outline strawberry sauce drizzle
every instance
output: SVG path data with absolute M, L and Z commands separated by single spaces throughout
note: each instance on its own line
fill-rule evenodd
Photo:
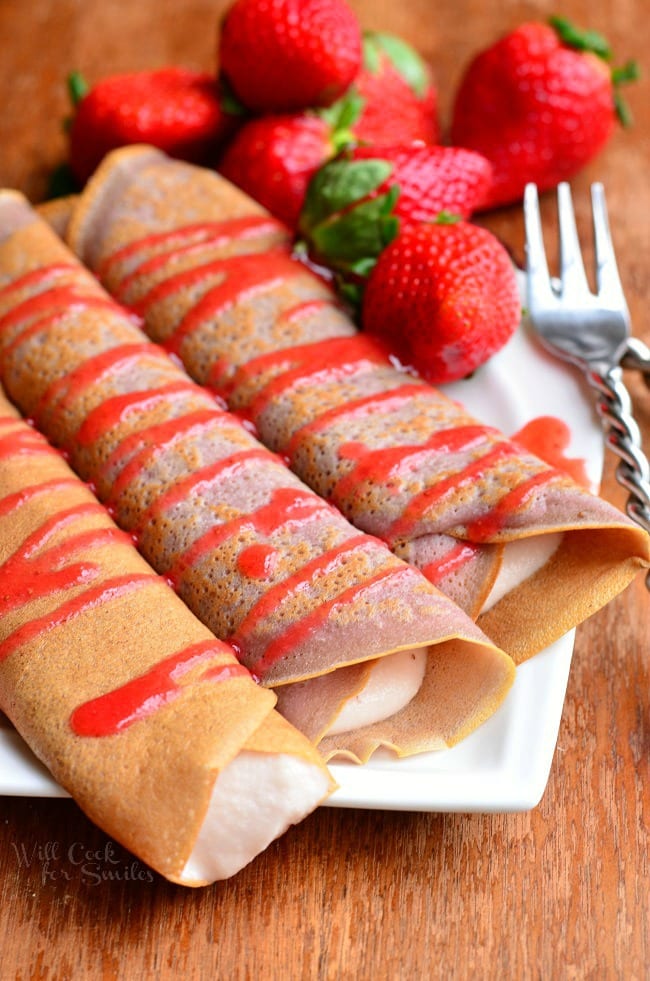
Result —
M 445 455 L 469 451 L 485 442 L 488 435 L 494 431 L 482 425 L 469 425 L 436 432 L 422 444 L 404 445 L 373 450 L 359 442 L 344 443 L 339 450 L 340 459 L 356 461 L 355 466 L 337 482 L 331 496 L 335 501 L 344 501 L 357 490 L 359 483 L 365 481 L 375 485 L 384 485 L 387 490 L 397 493 L 401 488 L 397 485 L 391 489 L 390 482 L 403 476 L 405 471 L 414 471 L 422 459 L 432 454 Z
M 22 456 L 42 454 L 48 452 L 49 448 L 45 441 L 36 431 L 22 429 L 21 430 L 0 436 L 0 455 Z
M 584 459 L 567 457 L 566 452 L 570 442 L 571 432 L 565 422 L 553 416 L 541 416 L 533 419 L 513 435 L 512 439 L 551 466 L 565 472 L 583 487 L 590 488 L 591 484 Z
M 157 345 L 147 342 L 119 345 L 90 358 L 68 373 L 62 375 L 49 386 L 40 399 L 33 413 L 34 418 L 38 421 L 60 397 L 58 408 L 63 412 L 89 386 L 98 382 L 116 370 L 122 370 L 138 363 L 143 355 L 150 354 L 160 358 L 165 356 Z
M 206 409 L 184 415 L 134 432 L 121 441 L 111 454 L 99 474 L 103 480 L 115 468 L 121 468 L 109 491 L 108 500 L 115 504 L 131 482 L 137 479 L 148 464 L 182 438 L 191 438 L 195 435 L 214 428 L 215 424 L 228 423 L 228 417 L 219 411 Z
M 9 295 L 13 292 L 19 292 L 24 289 L 46 284 L 51 280 L 55 280 L 69 275 L 73 275 L 79 271 L 79 266 L 71 263 L 57 263 L 44 267 L 39 267 L 28 272 L 0 288 L 0 299 Z
M 100 266 L 100 278 L 105 280 L 115 262 L 138 257 L 141 252 L 144 256 L 152 247 L 157 253 L 149 258 L 144 258 L 111 289 L 118 299 L 124 299 L 133 283 L 164 268 L 168 263 L 177 261 L 210 248 L 218 248 L 261 235 L 284 230 L 280 224 L 273 219 L 260 216 L 248 216 L 223 222 L 199 224 L 176 231 L 154 235 L 129 244 Z
M 249 546 L 241 551 L 237 557 L 237 569 L 245 576 L 252 579 L 266 580 L 271 577 L 279 559 L 278 551 L 272 545 L 257 544 Z
M 126 421 L 130 414 L 150 411 L 160 404 L 172 400 L 173 395 L 195 392 L 195 385 L 188 380 L 170 383 L 157 388 L 130 392 L 110 397 L 90 412 L 77 432 L 76 439 L 80 446 L 89 446 L 96 442 L 103 435 Z
M 562 475 L 556 470 L 545 470 L 534 475 L 520 484 L 501 498 L 497 505 L 488 513 L 467 526 L 467 533 L 469 537 L 479 542 L 491 540 L 504 526 L 509 518 L 519 509 L 526 504 L 537 488 L 558 479 Z
M 227 482 L 249 465 L 257 461 L 268 461 L 269 452 L 261 448 L 253 448 L 235 452 L 220 460 L 205 466 L 179 481 L 157 499 L 140 517 L 136 534 L 139 538 L 146 526 L 176 505 L 187 500 L 190 495 L 196 495 L 207 489 L 213 484 L 220 481 Z
M 136 722 L 146 718 L 178 698 L 192 681 L 205 682 L 222 682 L 239 677 L 250 677 L 249 672 L 239 663 L 222 663 L 209 667 L 215 656 L 222 657 L 227 646 L 218 641 L 209 640 L 194 644 L 160 661 L 146 672 L 121 686 L 84 703 L 76 708 L 70 718 L 70 726 L 77 735 L 87 737 L 102 737 L 119 734 Z M 184 684 L 185 676 L 191 671 L 195 672 L 205 666 L 202 673 Z
M 60 287 L 36 295 L 24 301 L 0 318 L 0 332 L 18 327 L 22 324 L 22 328 L 12 340 L 5 344 L 2 356 L 4 361 L 10 359 L 23 344 L 38 334 L 54 327 L 57 322 L 68 316 L 75 310 L 97 309 L 114 310 L 116 306 L 109 297 L 93 294 L 84 295 L 72 287 Z M 43 310 L 47 312 L 42 316 L 38 316 Z
M 182 323 L 176 342 L 201 323 L 203 317 L 216 312 L 250 290 L 301 272 L 300 266 L 285 253 L 278 250 L 266 253 L 261 263 L 260 256 L 221 260 L 220 268 L 229 271 L 228 283 L 212 290 L 199 302 Z M 56 403 L 59 410 L 74 402 L 85 388 L 120 370 L 139 363 L 148 354 L 160 357 L 163 351 L 152 343 L 132 343 L 121 345 L 91 357 L 71 372 L 52 383 L 41 398 L 35 413 L 37 417 Z M 268 534 L 287 522 L 308 522 L 322 509 L 330 510 L 330 506 L 315 496 L 288 488 L 277 492 L 270 503 L 238 521 L 214 528 L 182 557 L 183 566 L 193 562 L 209 547 L 214 547 L 221 535 L 231 535 L 245 522 Z M 302 592 L 308 584 L 337 569 L 348 554 L 369 542 L 369 536 L 359 535 L 309 562 L 296 572 L 269 589 L 248 613 L 243 629 L 245 633 L 273 614 L 282 598 Z M 258 461 L 267 462 L 271 456 L 267 450 L 254 448 L 237 452 L 180 480 L 139 516 L 139 531 L 155 517 L 217 480 L 229 480 L 243 467 Z M 111 581 L 58 608 L 53 614 L 16 631 L 0 646 L 0 655 L 6 655 L 31 638 L 100 603 L 134 587 L 139 577 Z M 274 663 L 289 650 L 294 640 L 283 641 L 285 634 L 295 638 L 305 636 L 333 610 L 345 604 L 348 592 L 351 598 L 368 585 L 399 570 L 389 570 L 340 594 L 338 598 L 315 612 L 309 612 L 276 639 L 265 657 L 265 663 Z M 309 353 L 322 368 L 322 348 L 339 351 L 342 370 L 351 362 L 383 360 L 384 356 L 364 338 L 338 339 L 313 346 Z M 134 406 L 131 400 L 114 397 L 105 408 L 89 418 L 82 428 L 82 441 L 87 444 L 104 433 L 112 420 L 119 424 L 122 412 Z M 271 552 L 244 553 L 242 562 L 254 576 L 268 575 Z M 193 271 L 160 284 L 163 291 L 181 288 L 195 275 Z M 145 457 L 140 457 L 123 480 L 123 486 L 141 470 Z M 70 300 L 84 301 L 71 286 Z M 137 434 L 140 439 L 147 439 L 147 429 Z M 152 575 L 143 578 L 150 582 L 158 578 Z M 176 423 L 181 429 L 185 424 L 182 418 Z
M 335 547 L 319 555 L 306 564 L 296 573 L 288 577 L 266 592 L 239 625 L 231 641 L 240 647 L 245 647 L 244 639 L 250 636 L 262 620 L 272 615 L 287 596 L 303 591 L 306 584 L 324 574 L 328 574 L 339 568 L 351 554 L 370 541 L 377 541 L 364 534 L 360 534 L 351 537 Z M 298 628 L 304 619 L 294 626 Z M 259 664 L 255 671 L 259 673 Z
M 212 551 L 220 546 L 229 539 L 247 530 L 253 530 L 262 535 L 268 537 L 290 523 L 298 527 L 329 510 L 327 503 L 308 491 L 303 491 L 297 488 L 278 488 L 273 492 L 269 501 L 253 512 L 212 527 L 203 535 L 196 539 L 176 561 L 168 575 L 173 584 L 177 585 L 185 572 L 193 567 Z M 256 574 L 253 578 L 263 578 Z
M 108 579 L 92 589 L 87 589 L 80 595 L 64 603 L 46 615 L 28 622 L 11 633 L 0 644 L 0 662 L 12 654 L 22 646 L 86 612 L 138 589 L 160 580 L 153 572 L 143 574 L 120 576 Z M 44 597 L 52 591 L 46 588 L 48 576 L 45 581 L 41 582 Z
M 183 290 L 202 283 L 209 276 L 222 276 L 221 281 L 212 287 L 190 308 L 164 345 L 167 350 L 178 354 L 185 339 L 195 331 L 238 301 L 264 288 L 269 288 L 291 276 L 299 275 L 303 271 L 298 263 L 291 259 L 286 250 L 276 249 L 260 254 L 233 256 L 215 260 L 171 276 L 153 288 L 133 306 L 136 312 L 146 318 L 153 305 Z
M 408 567 L 399 566 L 378 572 L 372 577 L 349 587 L 337 596 L 326 602 L 322 603 L 299 621 L 291 624 L 284 632 L 267 646 L 264 653 L 250 669 L 255 677 L 262 678 L 279 661 L 297 648 L 314 632 L 325 623 L 336 610 L 352 604 L 360 600 L 378 584 L 388 579 L 412 574 L 412 570 Z M 239 643 L 240 631 L 235 634 L 235 643 Z
M 292 462 L 303 438 L 323 432 L 332 424 L 344 420 L 357 420 L 372 414 L 377 410 L 385 412 L 390 412 L 409 402 L 426 389 L 422 383 L 407 383 L 396 388 L 367 396 L 332 407 L 296 430 L 284 451 L 288 459 Z
M 420 492 L 407 505 L 402 514 L 391 526 L 389 530 L 390 541 L 395 541 L 409 536 L 430 507 L 437 505 L 444 496 L 459 490 L 473 482 L 481 480 L 492 466 L 502 460 L 516 455 L 518 449 L 513 444 L 503 442 L 495 445 L 488 452 L 459 471 Z
M 49 495 L 62 490 L 74 489 L 79 487 L 80 481 L 76 478 L 72 477 L 65 479 L 55 479 L 30 486 L 8 495 L 0 500 L 0 517 L 9 514 L 36 497 L 44 494 Z M 6 457 L 10 455 L 4 451 L 4 447 L 0 444 L 0 457 Z M 55 452 L 43 445 L 41 448 L 44 453 Z
M 286 231 L 279 221 L 267 216 L 246 216 L 238 219 L 230 219 L 220 222 L 205 222 L 192 224 L 184 227 L 151 234 L 126 244 L 100 263 L 96 273 L 101 280 L 106 279 L 115 265 L 123 261 L 144 256 L 152 249 L 162 246 L 167 261 L 176 253 L 198 244 L 203 245 L 207 242 L 214 244 L 227 244 L 238 239 L 273 231 Z
M 80 519 L 106 513 L 99 503 L 88 501 L 52 514 L 43 521 L 0 566 L 0 617 L 28 603 L 83 585 L 84 589 L 46 614 L 24 623 L 0 642 L 0 662 L 34 640 L 100 606 L 161 580 L 152 572 L 112 577 L 95 586 L 88 585 L 101 575 L 101 565 L 90 559 L 70 561 L 84 551 L 130 541 L 129 537 L 113 525 L 82 530 L 49 547 L 48 543 Z M 233 654 L 232 648 L 220 641 L 209 639 L 189 646 L 153 666 L 147 673 L 78 707 L 70 716 L 70 725 L 75 735 L 99 737 L 118 734 L 134 723 L 150 716 L 184 692 L 183 678 L 190 672 L 203 671 L 193 680 L 216 683 L 239 677 L 249 677 L 249 672 L 238 663 L 222 663 L 209 667 L 214 658 Z M 0 516 L 10 515 L 37 498 L 81 485 L 79 481 L 71 477 L 50 480 L 23 488 L 0 499 Z M 53 453 L 45 441 L 13 420 L 1 419 L 0 428 L 13 430 L 0 439 L 0 459 L 19 456 L 26 437 L 38 437 L 39 448 L 46 453 Z
M 449 576 L 457 572 L 480 554 L 480 547 L 461 540 L 444 555 L 438 559 L 420 567 L 422 572 L 430 582 L 436 585 Z

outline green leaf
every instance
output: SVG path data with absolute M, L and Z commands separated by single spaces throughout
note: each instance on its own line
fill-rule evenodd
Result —
M 72 71 L 67 78 L 67 86 L 69 97 L 73 107 L 77 106 L 89 91 L 89 86 L 82 74 L 77 71 Z
M 355 310 L 359 309 L 361 305 L 363 296 L 363 287 L 359 284 L 342 281 L 338 283 L 338 290 L 343 299 Z
M 79 189 L 79 185 L 68 163 L 63 163 L 56 168 L 50 175 L 48 183 L 47 194 L 47 199 L 51 199 L 65 197 L 71 194 L 78 193 Z
M 334 268 L 354 269 L 364 269 L 359 264 L 377 257 L 395 236 L 399 229 L 399 221 L 388 209 L 391 192 L 363 202 L 330 222 L 326 222 L 313 229 L 312 240 L 317 253 L 327 259 Z
M 323 119 L 334 133 L 341 130 L 348 130 L 360 117 L 365 101 L 352 86 L 343 97 L 327 107 L 316 110 L 316 115 Z
M 392 34 L 375 32 L 371 35 L 375 45 L 376 57 L 378 52 L 383 52 L 414 93 L 420 98 L 425 96 L 429 83 L 429 74 L 425 63 L 413 47 L 402 39 Z
M 612 82 L 616 86 L 636 81 L 641 77 L 641 72 L 638 64 L 635 60 L 630 60 L 623 65 L 614 68 L 611 73 Z
M 630 60 L 623 65 L 613 69 L 611 73 L 611 77 L 614 90 L 613 94 L 615 111 L 619 122 L 626 128 L 632 127 L 634 121 L 631 111 L 626 101 L 619 90 L 619 86 L 638 80 L 641 74 L 637 61 Z
M 624 128 L 630 128 L 633 124 L 634 120 L 631 111 L 627 102 L 618 90 L 614 90 L 614 105 L 616 117 Z
M 226 78 L 222 76 L 219 80 L 219 103 L 222 109 L 226 114 L 241 117 L 247 117 L 248 111 L 244 105 L 240 102 Z
M 391 174 L 393 167 L 387 161 L 376 159 L 353 161 L 342 159 L 335 159 L 319 169 L 309 184 L 301 217 L 301 228 L 306 231 L 319 225 L 326 219 L 365 197 L 380 186 Z
M 378 75 L 380 68 L 380 50 L 378 40 L 379 35 L 374 32 L 366 31 L 363 36 L 363 65 L 365 69 L 373 75 Z
M 611 57 L 611 49 L 609 43 L 602 35 L 595 31 L 579 29 L 565 18 L 557 16 L 551 16 L 548 22 L 555 30 L 561 41 L 577 50 L 591 52 L 608 61 Z
M 443 210 L 437 214 L 434 223 L 437 224 L 443 224 L 450 225 L 458 223 L 463 220 L 461 216 L 445 210 Z

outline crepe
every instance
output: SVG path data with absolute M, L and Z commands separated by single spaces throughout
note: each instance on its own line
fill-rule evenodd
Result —
M 200 885 L 234 874 L 286 828 L 308 814 L 332 790 L 332 780 L 313 747 L 274 710 L 274 694 L 257 686 L 228 645 L 215 639 L 137 553 L 129 537 L 115 526 L 105 509 L 44 438 L 25 423 L 0 392 L 0 706 L 44 764 L 97 824 L 167 878 L 186 885 Z
M 146 333 L 182 359 L 191 375 L 223 396 L 230 407 L 252 421 L 262 442 L 285 457 L 294 471 L 322 496 L 336 505 L 357 527 L 384 540 L 396 554 L 414 564 L 473 617 L 493 640 L 519 663 L 550 644 L 618 594 L 650 559 L 648 535 L 616 510 L 516 442 L 471 417 L 462 407 L 413 375 L 398 369 L 383 346 L 358 333 L 327 284 L 291 255 L 289 233 L 257 205 L 215 173 L 171 160 L 152 148 L 136 147 L 116 152 L 104 162 L 74 208 L 67 236 L 73 248 L 114 295 L 145 318 Z
M 148 342 L 129 313 L 116 305 L 17 193 L 6 192 L 0 196 L 0 349 L 1 376 L 11 398 L 69 457 L 73 467 L 111 509 L 118 524 L 133 535 L 144 557 L 171 583 L 195 614 L 218 636 L 234 644 L 240 659 L 266 687 L 301 685 L 294 693 L 280 692 L 280 710 L 328 756 L 338 752 L 363 761 L 381 744 L 405 754 L 453 744 L 496 710 L 513 681 L 513 664 L 470 620 L 416 570 L 394 556 L 379 539 L 358 532 L 334 509 L 302 484 L 277 457 L 257 442 L 240 421 L 222 410 L 207 391 L 194 384 L 161 348 Z M 402 691 L 399 700 L 387 702 L 389 719 L 379 722 L 380 712 L 368 712 L 368 693 L 386 686 L 383 672 L 375 673 L 377 659 L 394 656 L 392 685 Z M 362 709 L 342 734 L 327 735 L 339 715 Z M 303 696 L 317 678 L 317 702 Z

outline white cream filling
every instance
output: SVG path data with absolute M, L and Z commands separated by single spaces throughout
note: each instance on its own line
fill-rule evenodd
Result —
M 187 884 L 208 883 L 234 875 L 279 836 L 313 810 L 326 795 L 329 787 L 327 773 L 316 765 L 287 754 L 268 754 L 244 750 L 220 773 L 215 783 L 207 812 L 191 854 L 182 872 L 181 881 Z
M 373 666 L 363 689 L 348 700 L 328 731 L 326 735 L 338 734 L 366 726 L 393 716 L 410 702 L 420 689 L 425 673 L 427 654 L 427 648 L 417 648 L 398 652 L 380 659 Z
M 501 568 L 481 611 L 483 613 L 490 609 L 508 593 L 542 568 L 558 548 L 563 537 L 563 533 L 559 532 L 520 540 L 505 545 Z

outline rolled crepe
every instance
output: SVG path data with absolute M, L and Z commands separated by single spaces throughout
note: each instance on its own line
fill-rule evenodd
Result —
M 0 250 L 0 366 L 8 394 L 69 457 L 76 472 L 89 481 L 155 569 L 168 578 L 191 609 L 218 636 L 234 644 L 242 662 L 268 687 L 300 685 L 295 694 L 281 692 L 280 709 L 329 756 L 338 751 L 363 761 L 381 744 L 403 754 L 454 743 L 494 711 L 512 683 L 513 664 L 470 620 L 416 570 L 394 556 L 379 539 L 357 532 L 336 510 L 303 485 L 278 458 L 258 443 L 239 420 L 222 410 L 160 347 L 147 342 L 131 315 L 116 305 L 17 193 L 7 192 L 0 196 L 0 227 L 5 228 Z M 391 688 L 387 712 L 373 711 L 377 687 Z M 392 679 L 375 670 L 377 660 L 394 654 Z M 343 733 L 327 735 L 341 714 L 348 719 Z M 305 697 L 314 683 L 315 698 Z
M 471 417 L 460 405 L 396 366 L 380 344 L 358 333 L 327 285 L 290 254 L 289 233 L 253 202 L 217 174 L 174 161 L 151 148 L 137 147 L 116 152 L 107 159 L 76 204 L 67 235 L 72 246 L 115 296 L 144 317 L 146 333 L 180 357 L 194 378 L 223 395 L 231 408 L 251 419 L 262 442 L 285 457 L 302 480 L 335 505 L 359 528 L 382 539 L 398 555 L 413 564 L 472 616 L 489 636 L 518 662 L 528 658 L 575 626 L 621 591 L 650 559 L 649 536 L 620 513 L 518 443 Z
M 234 874 L 283 831 L 310 812 L 332 789 L 331 779 L 314 748 L 274 710 L 274 693 L 258 687 L 228 645 L 216 639 L 137 553 L 129 536 L 115 526 L 105 509 L 41 435 L 25 424 L 0 392 L 0 705 L 35 753 L 93 821 L 167 878 L 186 885 L 199 885 Z

